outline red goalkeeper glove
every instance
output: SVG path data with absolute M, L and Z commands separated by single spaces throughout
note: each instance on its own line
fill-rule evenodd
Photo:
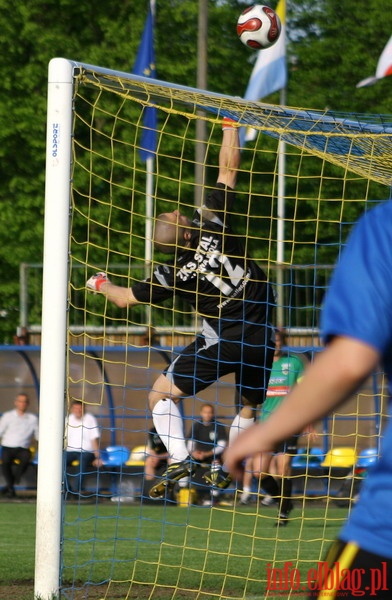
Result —
M 96 292 L 99 292 L 103 283 L 111 282 L 110 281 L 105 272 L 99 272 L 94 275 L 88 279 L 86 283 L 86 287 Z
M 224 117 L 223 119 L 222 126 L 222 130 L 231 130 L 235 128 L 237 123 L 236 121 L 228 117 Z

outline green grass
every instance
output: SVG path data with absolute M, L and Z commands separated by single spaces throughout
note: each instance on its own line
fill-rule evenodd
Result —
M 346 510 L 311 502 L 302 509 L 298 504 L 288 527 L 279 530 L 275 526 L 276 509 L 268 508 L 257 511 L 256 507 L 229 507 L 209 509 L 198 507 L 186 508 L 105 503 L 94 505 L 67 505 L 65 509 L 64 540 L 62 559 L 63 569 L 62 576 L 64 589 L 81 588 L 89 582 L 89 598 L 187 598 L 263 598 L 268 579 L 267 570 L 272 567 L 283 569 L 286 563 L 290 562 L 301 571 L 301 580 L 323 558 L 328 542 L 335 537 L 346 517 Z M 32 586 L 34 567 L 35 504 L 2 503 L 0 507 L 1 586 L 21 581 Z M 83 592 L 65 592 L 63 597 L 84 598 Z M 98 586 L 98 596 L 90 593 Z M 33 596 L 19 596 L 27 600 Z
M 34 574 L 35 534 L 35 517 L 36 509 L 35 504 L 29 503 L 6 503 L 2 502 L 0 505 L 0 542 L 1 564 L 1 573 L 0 577 L 1 583 L 11 584 L 16 580 L 23 580 L 32 579 Z

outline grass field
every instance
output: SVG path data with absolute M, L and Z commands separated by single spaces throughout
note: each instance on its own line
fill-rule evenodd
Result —
M 109 502 L 95 505 L 66 505 L 65 510 L 63 565 L 62 579 L 63 585 L 62 598 L 77 600 L 86 598 L 111 600 L 123 598 L 196 599 L 243 598 L 260 600 L 267 597 L 289 598 L 288 592 L 276 590 L 267 596 L 268 569 L 275 568 L 282 574 L 285 565 L 298 566 L 302 582 L 311 568 L 323 557 L 329 542 L 335 537 L 346 517 L 346 510 L 309 501 L 302 509 L 298 503 L 289 526 L 283 529 L 274 528 L 276 509 L 269 508 L 259 511 L 254 507 L 181 508 L 174 506 L 117 505 Z M 35 503 L 2 502 L 0 508 L 1 579 L 0 600 L 33 600 L 35 516 Z M 296 592 L 295 599 L 306 597 Z

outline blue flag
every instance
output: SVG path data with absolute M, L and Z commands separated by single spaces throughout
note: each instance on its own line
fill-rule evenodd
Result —
M 154 17 L 150 1 L 148 14 L 142 38 L 133 70 L 133 74 L 151 78 L 156 78 L 155 56 L 154 47 Z M 157 141 L 157 110 L 153 107 L 146 107 L 144 110 L 143 128 L 142 133 L 140 154 L 142 159 L 146 160 L 151 157 L 155 156 Z

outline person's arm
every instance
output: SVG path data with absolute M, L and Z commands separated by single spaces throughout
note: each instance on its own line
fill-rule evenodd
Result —
M 92 439 L 91 440 L 91 444 L 93 449 L 94 457 L 93 466 L 102 466 L 103 462 L 100 456 L 99 439 L 100 438 L 94 438 Z
M 37 442 L 39 441 L 39 422 L 38 417 L 36 417 L 34 429 L 34 437 Z
M 218 439 L 214 448 L 212 452 L 212 455 L 218 456 L 222 454 L 224 451 L 227 445 L 227 443 L 226 439 L 220 438 L 222 439 Z
M 251 427 L 237 437 L 233 445 L 229 446 L 225 453 L 225 464 L 235 476 L 240 477 L 242 472 L 241 463 L 247 457 L 259 452 L 272 451 L 277 443 L 287 439 L 301 431 L 305 426 L 318 420 L 330 412 L 350 396 L 371 373 L 380 361 L 380 354 L 376 349 L 360 341 L 346 337 L 335 337 L 325 351 L 318 355 L 314 362 L 306 370 L 300 385 L 294 387 L 275 411 L 263 422 Z
M 218 457 L 222 455 L 226 448 L 227 447 L 228 439 L 225 426 L 221 424 L 217 424 L 217 441 L 216 441 L 213 454 Z
M 219 155 L 219 171 L 217 183 L 221 183 L 233 189 L 235 188 L 240 161 L 241 157 L 238 127 L 234 125 L 234 122 L 229 119 L 225 118 L 223 123 L 222 138 L 222 143 Z
M 231 213 L 233 203 L 235 200 L 235 194 L 234 190 L 241 159 L 238 129 L 235 125 L 235 122 L 225 117 L 222 128 L 222 141 L 219 156 L 219 171 L 217 181 L 221 188 L 226 188 L 225 193 L 217 193 L 216 189 L 212 190 L 207 196 L 204 204 L 201 208 L 203 219 L 214 221 L 217 215 L 222 222 L 226 220 L 225 213 Z
M 110 281 L 105 273 L 101 272 L 92 276 L 86 283 L 86 287 L 96 292 L 102 293 L 109 301 L 122 308 L 139 304 L 139 302 L 134 295 L 132 288 L 127 288 L 115 285 Z
M 4 414 L 1 418 L 0 416 L 0 440 L 3 436 L 5 431 L 6 425 L 5 419 L 5 415 Z
M 100 429 L 96 418 L 93 414 L 89 413 L 85 413 L 83 418 L 82 431 L 84 432 L 83 439 L 87 440 L 89 438 L 91 446 L 92 451 L 94 455 L 93 466 L 102 466 L 103 462 L 100 455 Z

